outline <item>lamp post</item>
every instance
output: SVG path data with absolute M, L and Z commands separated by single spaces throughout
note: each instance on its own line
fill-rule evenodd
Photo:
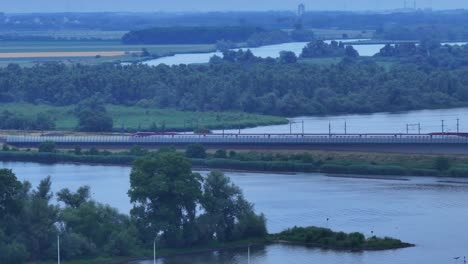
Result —
M 248 264 L 252 263 L 250 261 L 250 243 L 248 246 L 248 257 L 247 255 L 248 259 Z
M 159 237 L 160 236 L 164 233 L 163 231 L 159 231 L 155 237 L 153 243 L 153 264 L 156 264 L 156 244 Z
M 54 224 L 57 230 L 57 263 L 59 264 L 61 263 L 60 248 L 60 233 L 62 229 L 63 231 L 63 227 L 61 222 L 56 222 Z
M 58 233 L 57 238 L 57 263 L 59 264 L 61 263 L 60 254 L 60 236 Z
M 153 247 L 153 264 L 156 264 L 156 244 L 157 236 L 154 240 Z
M 292 133 L 292 125 L 295 124 L 302 124 L 302 134 L 303 136 L 305 132 L 304 127 L 304 123 L 303 119 L 302 121 L 295 121 L 289 120 L 289 131 L 291 135 Z

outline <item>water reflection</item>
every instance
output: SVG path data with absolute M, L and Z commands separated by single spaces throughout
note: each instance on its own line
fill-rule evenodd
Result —
M 157 264 L 174 264 L 189 263 L 194 264 L 217 263 L 242 264 L 247 263 L 247 248 L 236 248 L 234 249 L 224 250 L 194 254 L 185 255 L 174 257 L 160 258 L 157 260 Z M 261 259 L 265 259 L 267 255 L 267 251 L 265 246 L 252 246 L 250 250 L 251 256 L 250 254 L 251 263 L 255 263 Z M 153 260 L 142 261 L 133 262 L 130 264 L 153 264 Z

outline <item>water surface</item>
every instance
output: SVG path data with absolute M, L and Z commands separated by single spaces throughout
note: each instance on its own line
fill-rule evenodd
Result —
M 302 122 L 304 122 L 304 133 L 329 133 L 329 123 L 331 133 L 340 134 L 345 133 L 345 123 L 347 133 L 407 133 L 407 124 L 409 124 L 408 133 L 419 133 L 419 124 L 421 129 L 421 133 L 442 132 L 442 120 L 444 120 L 444 132 L 457 132 L 457 118 L 459 125 L 459 131 L 468 131 L 468 108 L 454 108 L 451 109 L 422 110 L 394 113 L 355 114 L 332 116 L 308 116 L 291 118 L 291 127 L 289 124 L 283 125 L 263 126 L 252 128 L 242 129 L 241 133 L 291 133 L 302 133 Z M 227 130 L 224 132 L 238 133 L 237 129 Z M 215 132 L 223 132 L 219 130 Z
M 373 231 L 375 235 L 396 237 L 408 242 L 417 244 L 417 247 L 391 251 L 357 253 L 328 251 L 295 246 L 278 245 L 256 248 L 252 250 L 252 263 L 270 264 L 297 263 L 307 263 L 392 264 L 423 263 L 435 264 L 444 263 L 457 263 L 452 257 L 468 255 L 468 230 L 466 222 L 468 218 L 468 181 L 463 179 L 454 179 L 465 183 L 441 183 L 438 178 L 420 177 L 407 177 L 407 181 L 393 180 L 335 178 L 320 174 L 306 174 L 288 175 L 245 173 L 227 173 L 244 191 L 247 199 L 255 203 L 257 211 L 267 214 L 269 232 L 276 232 L 295 225 L 304 226 L 313 225 L 326 227 L 347 232 L 358 231 L 368 235 Z M 110 204 L 125 213 L 131 208 L 126 193 L 129 186 L 128 174 L 131 168 L 112 166 L 62 165 L 42 165 L 31 163 L 4 162 L 0 165 L 5 168 L 12 168 L 21 180 L 29 180 L 36 185 L 40 179 L 47 175 L 52 175 L 54 192 L 66 186 L 74 189 L 85 184 L 91 185 L 95 200 Z M 194 263 L 224 263 L 229 264 L 246 263 L 246 248 L 184 257 L 173 257 L 158 261 L 165 264 Z
M 160 64 L 165 64 L 169 66 L 183 64 L 193 64 L 208 63 L 211 57 L 216 56 L 222 56 L 222 52 L 212 52 L 208 53 L 193 53 L 177 54 L 173 56 L 168 56 L 143 62 L 145 65 L 156 66 Z M 250 49 L 254 55 L 263 58 L 271 57 L 272 58 L 278 58 L 281 51 L 292 51 L 298 56 L 302 53 L 302 49 L 306 46 L 308 42 L 293 42 L 287 43 L 273 45 L 269 45 L 255 48 L 243 48 L 246 49 Z M 379 52 L 385 45 L 381 44 L 367 44 L 363 45 L 351 45 L 357 50 L 361 56 L 373 56 Z M 348 39 L 346 40 L 337 40 L 345 42 L 361 41 L 366 39 Z M 455 42 L 453 43 L 445 43 L 443 44 L 456 45 L 463 45 L 467 43 L 463 42 Z M 326 43 L 330 43 L 332 41 L 327 39 Z

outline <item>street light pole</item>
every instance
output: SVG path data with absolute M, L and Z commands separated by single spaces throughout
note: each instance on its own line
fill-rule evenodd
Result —
M 248 264 L 250 264 L 250 244 L 248 247 Z
M 60 254 L 60 237 L 61 236 L 57 235 L 57 263 L 59 264 L 61 263 Z
M 153 248 L 153 264 L 156 264 L 156 242 L 157 238 L 154 239 Z

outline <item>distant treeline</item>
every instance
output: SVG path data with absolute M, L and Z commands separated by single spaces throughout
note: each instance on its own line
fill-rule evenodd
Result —
M 280 30 L 267 30 L 257 27 L 235 26 L 224 26 L 220 27 L 159 27 L 133 31 L 129 32 L 122 37 L 123 44 L 209 44 L 222 41 L 234 43 L 245 42 L 250 46 L 256 46 L 289 42 L 294 41 L 311 41 L 314 37 L 313 32 L 308 30 L 294 30 L 289 32 Z
M 27 117 L 20 114 L 9 112 L 11 111 L 4 111 L 0 113 L 0 129 L 6 129 L 35 130 L 51 130 L 55 128 L 55 123 L 53 119 L 46 113 L 40 113 L 33 117 Z
M 131 31 L 123 36 L 122 41 L 125 44 L 199 44 L 214 43 L 219 40 L 224 40 L 236 42 L 246 41 L 252 34 L 265 31 L 264 30 L 256 27 L 158 27 L 143 30 Z
M 420 24 L 413 24 L 407 25 L 400 23 L 379 27 L 375 33 L 374 37 L 379 39 L 394 40 L 420 40 L 424 39 L 431 38 L 437 39 L 443 41 L 463 41 L 468 40 L 468 29 L 461 24 L 459 25 L 454 23 L 434 24 L 436 23 Z
M 0 102 L 26 102 L 40 104 L 73 105 L 93 96 L 101 98 L 104 103 L 128 105 L 136 105 L 142 100 L 157 108 L 172 108 L 189 111 L 239 111 L 287 116 L 347 113 L 364 113 L 382 111 L 393 111 L 432 108 L 444 108 L 468 105 L 468 72 L 466 61 L 468 57 L 468 46 L 458 47 L 443 47 L 433 44 L 422 47 L 426 50 L 407 57 L 389 69 L 378 65 L 375 58 L 362 58 L 344 57 L 343 61 L 335 65 L 325 66 L 296 62 L 290 53 L 283 54 L 289 59 L 258 59 L 250 51 L 226 52 L 224 58 L 218 57 L 205 65 L 183 65 L 170 67 L 163 65 L 153 67 L 142 65 L 99 65 L 95 66 L 52 64 L 39 65 L 31 68 L 22 68 L 14 64 L 0 69 Z
M 215 27 L 236 26 L 260 27 L 268 29 L 280 29 L 291 28 L 298 23 L 298 18 L 294 12 L 278 11 L 268 12 L 219 12 L 175 14 L 167 13 L 77 13 L 28 14 L 22 13 L 0 15 L 0 30 L 107 30 L 135 30 L 148 28 L 156 26 L 162 27 L 175 27 L 188 26 Z M 412 26 L 417 25 L 443 25 L 459 27 L 468 23 L 468 10 L 454 10 L 452 11 L 424 11 L 381 13 L 360 13 L 333 11 L 319 12 L 306 12 L 299 23 L 305 28 L 325 28 L 367 30 L 377 30 L 396 25 Z

